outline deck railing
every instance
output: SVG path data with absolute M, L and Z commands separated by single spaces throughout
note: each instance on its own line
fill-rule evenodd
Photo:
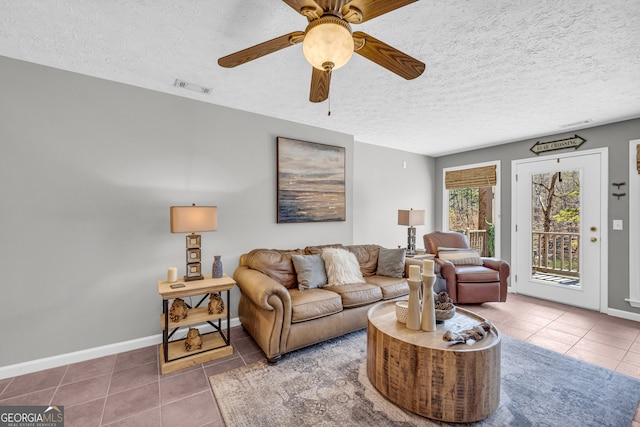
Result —
M 542 232 L 532 232 L 532 270 L 535 272 L 540 272 L 552 274 L 559 274 L 574 277 L 579 277 L 579 269 L 580 233 Z
M 481 256 L 486 257 L 492 256 L 489 253 L 489 247 L 488 234 L 486 230 L 473 230 L 467 229 L 463 232 L 466 236 L 470 247 L 476 250 Z
M 532 270 L 539 273 L 556 274 L 573 277 L 579 277 L 580 271 L 579 265 L 580 245 L 580 233 L 556 232 L 532 232 Z M 485 257 L 489 256 L 488 234 L 486 230 L 473 230 L 467 229 L 460 232 L 466 235 L 468 241 L 471 248 L 475 249 L 481 256 Z

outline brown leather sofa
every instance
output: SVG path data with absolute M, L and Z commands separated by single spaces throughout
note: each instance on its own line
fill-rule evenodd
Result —
M 466 236 L 456 232 L 438 232 L 427 233 L 423 237 L 425 248 L 428 253 L 435 254 L 436 274 L 443 278 L 446 283 L 446 289 L 453 302 L 461 304 L 467 304 L 489 302 L 505 302 L 507 297 L 508 279 L 510 272 L 510 266 L 506 261 L 495 258 L 480 257 L 479 265 L 475 265 L 459 263 L 455 264 L 451 261 L 440 258 L 439 248 L 451 248 L 470 249 Z
M 397 299 L 408 296 L 409 289 L 405 278 L 400 278 L 376 275 L 379 245 L 326 245 L 291 250 L 255 249 L 241 256 L 239 266 L 234 273 L 234 278 L 241 292 L 238 310 L 239 319 L 243 327 L 254 339 L 271 363 L 276 363 L 285 353 L 367 327 L 367 312 L 372 305 L 380 301 Z M 298 288 L 297 277 L 292 260 L 292 255 L 321 253 L 323 247 L 342 247 L 355 254 L 366 283 L 358 283 L 301 290 Z M 421 264 L 422 261 L 406 258 L 404 276 L 408 277 L 408 264 Z

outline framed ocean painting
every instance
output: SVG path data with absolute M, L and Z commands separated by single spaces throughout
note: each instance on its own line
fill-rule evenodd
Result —
M 345 148 L 336 146 L 277 137 L 277 223 L 291 223 L 337 221 L 345 221 Z

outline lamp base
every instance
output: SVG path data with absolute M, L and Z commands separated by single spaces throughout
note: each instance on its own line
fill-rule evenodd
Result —
M 202 275 L 201 260 L 201 236 L 198 234 L 192 233 L 186 236 L 186 274 L 184 277 L 184 281 L 190 281 L 203 280 L 204 276 Z
M 199 262 L 186 263 L 186 271 L 188 273 L 184 276 L 184 280 L 187 281 L 203 280 L 204 276 L 202 274 L 201 263 Z
M 412 256 L 416 255 L 415 247 L 416 235 L 416 228 L 412 226 L 411 225 L 408 229 L 408 241 L 407 246 L 406 255 Z

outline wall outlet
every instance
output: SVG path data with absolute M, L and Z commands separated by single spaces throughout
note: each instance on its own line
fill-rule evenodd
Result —
M 623 220 L 613 220 L 613 230 L 623 230 Z

